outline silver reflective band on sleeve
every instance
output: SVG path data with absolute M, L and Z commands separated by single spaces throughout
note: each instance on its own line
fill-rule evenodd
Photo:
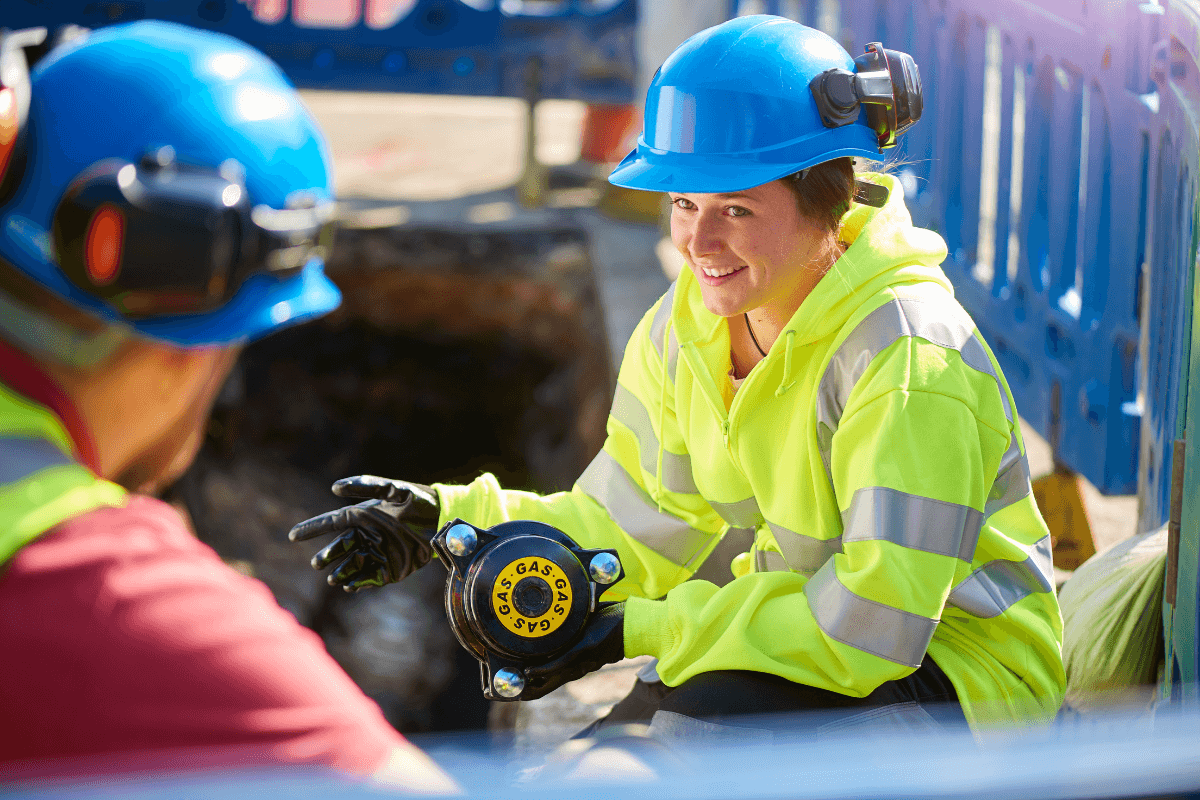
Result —
M 662 298 L 661 302 L 652 319 L 649 333 L 652 342 L 660 358 L 664 357 L 664 338 L 666 334 L 666 329 L 670 320 L 677 283 L 673 282 Z
M 1030 555 L 1023 561 L 994 560 L 983 565 L 956 586 L 949 595 L 947 604 L 979 618 L 992 618 L 1000 615 L 1010 607 L 1028 595 L 1039 592 L 1045 593 L 1053 591 L 1053 568 L 1050 536 L 1043 538 L 1027 550 Z
M 997 476 L 992 486 L 985 504 L 985 520 L 1000 510 L 1016 503 L 1032 492 L 1029 468 L 1027 458 L 1020 450 L 1015 432 L 1010 439 L 1010 447 L 1002 457 Z
M 855 492 L 849 508 L 843 514 L 843 543 L 872 540 L 887 541 L 903 547 L 947 556 L 971 562 L 982 528 L 984 514 L 969 507 L 902 492 L 887 487 L 865 487 Z
M 641 465 L 651 476 L 658 473 L 658 455 L 660 444 L 647 409 L 635 395 L 618 382 L 611 412 L 612 417 L 630 429 L 637 440 Z M 662 477 L 664 486 L 672 492 L 688 494 L 699 493 L 692 477 L 691 458 L 687 455 L 676 454 L 663 449 Z
M 755 572 L 792 571 L 782 554 L 778 552 L 765 550 L 757 550 L 755 553 Z
M 819 570 L 807 583 L 804 590 L 816 622 L 824 633 L 835 640 L 898 664 L 919 668 L 939 620 L 930 619 L 860 597 L 849 590 L 838 580 L 832 560 Z
M 16 482 L 46 468 L 71 464 L 72 459 L 50 442 L 41 439 L 22 437 L 0 436 L 0 486 Z
M 970 319 L 955 301 L 939 302 L 902 298 L 893 300 L 874 310 L 850 333 L 831 358 L 818 386 L 816 406 L 818 445 L 828 473 L 830 466 L 832 438 L 839 425 L 849 396 L 873 359 L 886 348 L 903 337 L 918 337 L 940 346 L 957 351 L 968 366 L 993 378 L 996 382 L 1007 419 L 1010 423 L 1015 420 L 1007 394 Z
M 732 503 L 722 503 L 709 500 L 710 504 L 720 517 L 734 527 L 739 528 L 754 528 L 763 523 L 764 519 L 755 497 L 750 497 L 745 500 Z
M 682 519 L 658 510 L 657 505 L 608 452 L 601 450 L 577 481 L 578 487 L 603 507 L 615 523 L 628 535 L 676 564 L 685 565 L 703 549 L 710 539 L 710 534 L 692 528 Z
M 838 536 L 825 540 L 821 540 L 799 534 L 769 520 L 767 523 L 789 567 L 794 570 L 811 574 L 821 568 L 834 554 L 842 552 L 842 537 Z

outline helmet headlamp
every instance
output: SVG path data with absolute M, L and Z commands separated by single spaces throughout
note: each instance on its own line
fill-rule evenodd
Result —
M 855 71 L 828 69 L 812 79 L 810 88 L 825 127 L 834 128 L 857 122 L 861 108 L 865 113 L 867 125 L 875 132 L 880 150 L 895 146 L 898 136 L 918 121 L 923 111 L 922 89 L 918 68 L 912 56 L 902 52 L 883 48 L 881 42 L 866 44 L 866 52 L 855 59 Z

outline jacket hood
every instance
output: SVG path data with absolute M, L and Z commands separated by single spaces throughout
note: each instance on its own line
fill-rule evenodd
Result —
M 914 226 L 906 206 L 899 181 L 890 175 L 869 174 L 858 177 L 888 187 L 888 199 L 882 209 L 855 203 L 842 219 L 842 238 L 849 246 L 792 317 L 780 338 L 790 331 L 794 346 L 817 341 L 843 326 L 863 298 L 887 286 L 926 281 L 935 281 L 953 294 L 953 287 L 940 266 L 949 252 L 944 241 L 937 233 Z M 718 335 L 725 335 L 721 325 L 723 318 L 708 311 L 699 300 L 699 285 L 689 267 L 681 272 L 673 313 L 676 335 L 680 341 L 708 342 Z M 695 302 L 684 301 L 694 292 Z

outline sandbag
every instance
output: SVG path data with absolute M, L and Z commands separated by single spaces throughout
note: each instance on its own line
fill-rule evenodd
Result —
M 1111 703 L 1117 695 L 1131 688 L 1155 683 L 1163 652 L 1162 600 L 1167 552 L 1166 525 L 1156 530 L 1129 539 L 1085 561 L 1065 583 L 1058 595 L 1064 621 L 1063 659 L 1067 678 L 1066 705 L 1079 711 Z

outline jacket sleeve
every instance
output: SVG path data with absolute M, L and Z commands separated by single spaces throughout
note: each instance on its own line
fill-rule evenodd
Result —
M 583 546 L 617 548 L 627 577 L 605 594 L 605 599 L 622 599 L 629 596 L 659 597 L 689 577 L 718 542 L 726 526 L 691 484 L 691 468 L 675 417 L 671 381 L 665 378 L 672 354 L 668 326 L 672 290 L 642 318 L 627 346 L 607 423 L 607 438 L 602 448 L 570 491 L 546 495 L 503 489 L 489 473 L 464 486 L 436 484 L 442 506 L 441 525 L 457 517 L 485 529 L 508 520 L 533 519 L 557 527 Z
M 829 471 L 841 516 L 842 549 L 811 577 L 791 572 L 754 573 L 720 588 L 700 581 L 676 587 L 663 601 L 632 601 L 626 612 L 627 655 L 649 653 L 659 657 L 659 674 L 672 686 L 706 670 L 737 669 L 768 672 L 796 682 L 853 696 L 865 696 L 884 682 L 904 677 L 920 665 L 953 585 L 968 574 L 988 492 L 1010 438 L 995 380 L 962 368 L 958 354 L 908 336 L 878 355 L 851 394 L 833 438 Z

